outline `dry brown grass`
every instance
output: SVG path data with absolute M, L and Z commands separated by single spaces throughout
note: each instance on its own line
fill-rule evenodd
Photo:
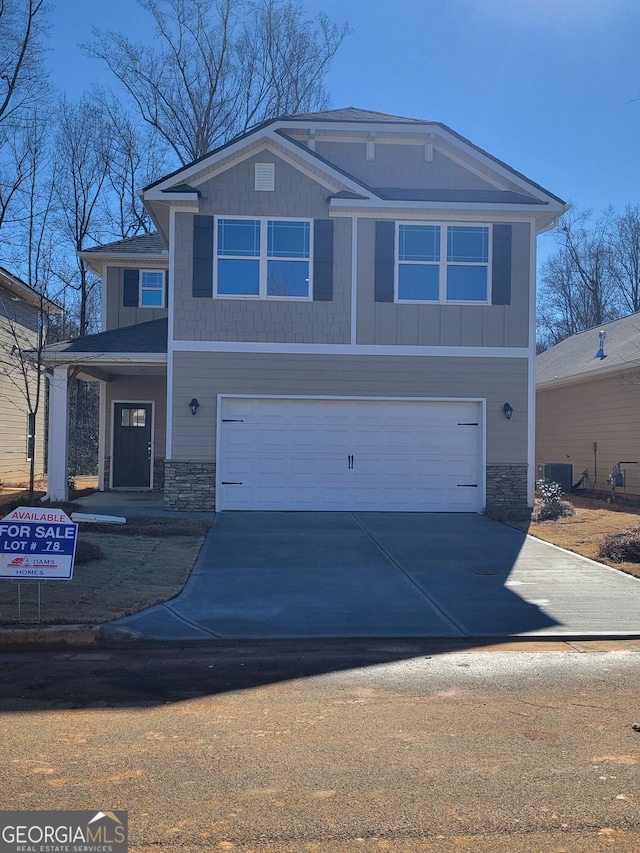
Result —
M 78 549 L 84 559 L 76 560 L 73 577 L 71 581 L 49 581 L 41 585 L 41 621 L 45 624 L 93 624 L 111 621 L 173 598 L 181 591 L 195 562 L 210 522 L 197 518 L 177 518 L 136 516 L 128 519 L 127 525 L 80 525 L 78 533 Z M 0 625 L 16 625 L 18 612 L 17 607 L 18 585 L 8 580 L 0 580 Z M 37 615 L 37 584 L 33 582 L 21 583 L 22 619 L 23 623 L 34 623 Z M 17 506 L 29 503 L 26 494 L 0 493 L 0 518 Z M 60 505 L 68 514 L 77 508 L 71 504 Z
M 575 507 L 576 515 L 549 521 L 537 522 L 507 522 L 512 526 L 543 540 L 624 571 L 640 578 L 640 564 L 627 562 L 619 563 L 598 556 L 599 547 L 604 537 L 619 530 L 640 525 L 640 505 L 619 499 L 609 503 L 602 497 L 590 497 L 579 495 L 572 495 L 564 498 Z

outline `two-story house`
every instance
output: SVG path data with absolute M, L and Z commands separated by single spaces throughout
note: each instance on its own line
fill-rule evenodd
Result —
M 46 323 L 49 315 L 61 313 L 62 308 L 5 268 L 0 266 L 0 485 L 25 485 L 29 482 L 31 465 L 33 459 L 35 479 L 40 482 L 44 479 L 45 391 L 43 381 L 38 401 L 38 363 L 28 356 L 28 351 L 38 347 L 40 336 L 46 333 Z
M 48 348 L 52 376 L 51 435 L 58 452 L 50 476 L 51 497 L 65 497 L 66 386 L 69 368 L 101 383 L 101 489 L 164 489 L 166 506 L 177 509 L 458 511 L 479 512 L 489 503 L 527 504 L 533 500 L 534 358 L 536 235 L 553 226 L 566 207 L 563 201 L 441 124 L 350 108 L 270 120 L 206 156 L 145 188 L 141 195 L 158 233 L 85 250 L 81 257 L 103 277 L 103 333 Z

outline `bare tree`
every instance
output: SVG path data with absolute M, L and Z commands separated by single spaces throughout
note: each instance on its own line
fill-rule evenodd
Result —
M 627 206 L 624 213 L 616 218 L 614 224 L 614 236 L 612 248 L 613 268 L 613 273 L 622 303 L 629 312 L 636 312 L 640 310 L 640 206 Z
M 140 4 L 153 18 L 156 40 L 154 46 L 132 41 L 119 32 L 94 30 L 95 40 L 86 47 L 88 54 L 104 61 L 132 97 L 143 119 L 161 136 L 183 164 L 199 158 L 256 123 L 284 112 L 290 113 L 324 108 L 328 101 L 323 81 L 334 55 L 349 32 L 348 25 L 332 25 L 325 14 L 306 20 L 299 0 L 140 0 Z
M 151 183 L 167 172 L 167 149 L 162 139 L 150 128 L 135 123 L 115 97 L 98 90 L 94 94 L 96 103 L 102 108 L 105 121 L 111 123 L 111 154 L 108 164 L 107 186 L 103 192 L 101 204 L 106 228 L 112 237 L 122 239 L 155 231 L 155 227 L 138 194 L 139 188 Z
M 14 213 L 16 203 L 29 179 L 29 132 L 24 126 L 3 131 L 0 146 L 0 232 L 5 243 L 11 238 L 4 238 L 3 226 L 14 225 L 24 216 L 24 212 L 20 208 Z
M 560 247 L 547 261 L 540 271 L 537 308 L 538 348 L 545 349 L 576 333 L 616 318 L 623 312 L 614 274 L 614 213 L 610 207 L 591 227 L 589 220 L 590 213 L 571 213 L 563 217 L 556 233 L 556 239 Z
M 58 120 L 58 132 L 56 140 L 56 196 L 59 213 L 59 228 L 73 253 L 80 252 L 89 243 L 98 242 L 105 228 L 101 202 L 112 161 L 112 142 L 113 126 L 105 117 L 100 107 L 86 98 L 74 105 L 62 100 Z M 64 284 L 78 293 L 78 335 L 86 335 L 90 330 L 92 319 L 88 311 L 92 292 L 100 282 L 85 266 L 81 258 L 75 254 L 75 268 L 61 269 L 59 275 Z
M 23 114 L 49 94 L 45 82 L 46 76 L 40 60 L 42 48 L 40 39 L 44 28 L 43 18 L 46 7 L 43 0 L 0 0 L 0 123 L 4 126 L 21 124 Z
M 20 194 L 28 180 L 29 142 L 41 105 L 49 94 L 45 69 L 41 61 L 42 46 L 41 38 L 45 29 L 44 18 L 45 9 L 44 0 L 0 0 L 0 230 L 20 218 L 22 214 L 18 203 Z M 17 206 L 19 211 L 12 215 L 10 211 Z
M 43 406 L 44 349 L 49 337 L 51 314 L 59 312 L 52 291 L 54 287 L 53 265 L 56 252 L 56 241 L 52 227 L 55 174 L 52 170 L 47 144 L 46 124 L 35 122 L 26 136 L 25 172 L 27 176 L 21 189 L 21 209 L 23 214 L 17 224 L 18 248 L 13 260 L 28 283 L 28 290 L 26 300 L 20 295 L 0 298 L 0 372 L 13 386 L 21 402 L 20 408 L 28 413 L 30 454 L 29 490 L 33 494 L 35 482 L 35 469 L 38 416 Z

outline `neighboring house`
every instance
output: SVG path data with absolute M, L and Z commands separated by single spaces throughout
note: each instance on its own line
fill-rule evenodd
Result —
M 611 484 L 606 481 L 618 463 L 624 484 L 619 481 L 615 493 L 640 495 L 640 314 L 636 313 L 572 336 L 539 355 L 536 361 L 537 410 L 536 427 L 536 460 L 539 465 L 572 465 L 572 482 L 586 488 L 611 491 Z
M 35 454 L 35 478 L 41 482 L 44 475 L 45 390 L 43 381 L 39 408 L 35 420 L 29 413 L 30 409 L 27 400 L 27 386 L 31 397 L 31 411 L 35 405 L 37 374 L 26 356 L 20 357 L 20 351 L 27 351 L 37 346 L 41 312 L 47 315 L 60 312 L 61 308 L 50 300 L 44 299 L 37 291 L 5 269 L 0 266 L 0 483 L 4 485 L 24 485 L 29 483 L 31 456 Z
M 69 368 L 101 383 L 101 488 L 164 489 L 166 506 L 177 509 L 480 511 L 489 503 L 529 504 L 533 498 L 534 327 L 536 235 L 552 227 L 567 206 L 561 200 L 441 124 L 349 108 L 268 121 L 208 155 L 143 189 L 142 197 L 159 233 L 82 251 L 83 260 L 103 277 L 103 333 L 49 348 L 47 358 L 53 370 L 52 435 L 58 451 L 50 479 L 52 497 L 64 497 L 66 487 L 66 388 Z

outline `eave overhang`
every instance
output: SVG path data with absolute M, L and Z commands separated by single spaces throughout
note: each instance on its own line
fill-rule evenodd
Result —
M 3 268 L 0 268 L 0 293 L 3 289 L 13 295 L 10 298 L 22 301 L 39 310 L 43 310 L 46 314 L 53 315 L 60 315 L 63 311 L 63 307 L 53 300 L 42 295 L 36 290 L 20 280 Z
M 167 365 L 167 353 L 133 353 L 93 352 L 49 352 L 45 350 L 41 360 L 45 366 L 78 365 L 89 365 L 98 367 L 124 365 L 122 366 L 139 365 Z
M 622 376 L 626 374 L 630 374 L 640 370 L 640 358 L 636 361 L 615 362 L 605 365 L 602 361 L 593 370 L 540 381 L 536 379 L 536 390 L 544 390 L 582 383 L 594 381 L 604 378 L 610 378 L 618 375 Z
M 161 253 L 127 252 L 93 251 L 89 252 L 78 252 L 78 255 L 89 268 L 98 275 L 102 274 L 104 264 L 126 267 L 140 267 L 142 263 L 153 267 L 168 268 L 169 256 L 168 250 Z

